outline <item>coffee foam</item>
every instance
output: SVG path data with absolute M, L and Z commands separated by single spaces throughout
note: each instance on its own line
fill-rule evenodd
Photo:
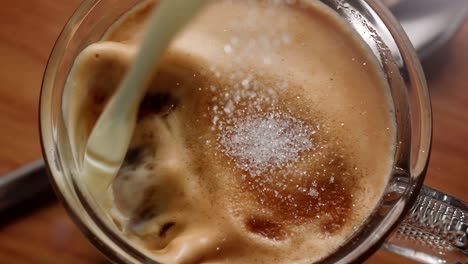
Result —
M 154 78 L 141 105 L 137 125 L 126 160 L 110 189 L 116 206 L 110 212 L 118 228 L 142 250 L 165 263 L 308 263 L 319 260 L 336 250 L 368 216 L 381 196 L 387 180 L 392 160 L 394 137 L 392 110 L 381 73 L 376 70 L 374 60 L 346 27 L 323 6 L 301 2 L 286 4 L 281 1 L 235 1 L 221 0 L 209 5 L 172 44 Z M 147 2 L 114 25 L 101 42 L 89 46 L 78 57 L 68 82 L 71 121 L 77 144 L 88 135 L 102 108 L 116 87 L 134 55 L 152 2 Z

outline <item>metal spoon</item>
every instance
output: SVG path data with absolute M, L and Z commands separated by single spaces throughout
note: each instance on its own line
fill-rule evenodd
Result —
M 401 24 L 421 59 L 425 58 L 443 46 L 454 34 L 464 22 L 468 14 L 468 0 L 392 0 L 392 4 L 390 8 L 392 12 Z

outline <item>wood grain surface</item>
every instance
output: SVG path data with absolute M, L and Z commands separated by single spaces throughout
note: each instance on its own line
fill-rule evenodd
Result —
M 4 125 L 0 130 L 0 175 L 41 157 L 38 128 L 38 102 L 43 72 L 51 49 L 62 28 L 80 1 L 76 0 L 15 0 L 2 2 L 0 9 L 0 123 Z M 466 22 L 455 37 L 438 53 L 424 62 L 427 77 L 433 104 L 434 122 L 433 151 L 426 180 L 426 184 L 459 197 L 464 201 L 468 200 L 468 25 Z M 53 198 L 48 197 L 35 200 L 22 208 L 18 208 L 0 216 L 0 264 L 7 263 L 107 263 L 105 259 L 86 239 L 71 221 L 59 203 Z M 365 263 L 413 263 L 387 252 L 380 251 Z

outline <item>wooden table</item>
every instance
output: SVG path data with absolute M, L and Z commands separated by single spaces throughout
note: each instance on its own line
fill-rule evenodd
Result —
M 47 0 L 16 0 L 2 2 L 0 9 L 0 123 L 4 124 L 0 132 L 0 175 L 41 157 L 38 129 L 38 101 L 42 77 L 48 56 L 61 29 L 80 1 L 76 0 L 51 1 Z M 426 182 L 429 185 L 459 197 L 464 201 L 468 201 L 468 21 L 452 41 L 439 53 L 425 62 L 429 86 L 433 101 L 434 123 L 434 139 L 433 151 Z M 31 203 L 27 210 L 0 217 L 0 263 L 107 263 L 104 257 L 88 242 L 71 221 L 61 206 L 53 198 Z M 380 251 L 366 263 L 411 263 L 389 253 Z

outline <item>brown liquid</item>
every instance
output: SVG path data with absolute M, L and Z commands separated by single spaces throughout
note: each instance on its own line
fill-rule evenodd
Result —
M 165 263 L 308 263 L 320 260 L 336 250 L 370 214 L 380 198 L 387 181 L 392 161 L 395 129 L 391 104 L 383 77 L 370 54 L 343 23 L 321 4 L 276 4 L 282 1 L 237 1 L 221 0 L 209 5 L 174 41 L 155 75 L 139 110 L 137 126 L 125 161 L 110 190 L 116 207 L 110 213 L 121 231 L 144 252 Z M 102 42 L 91 45 L 78 56 L 67 87 L 69 122 L 76 145 L 82 145 L 104 105 L 120 81 L 136 51 L 150 8 L 150 4 L 140 6 L 112 27 Z

